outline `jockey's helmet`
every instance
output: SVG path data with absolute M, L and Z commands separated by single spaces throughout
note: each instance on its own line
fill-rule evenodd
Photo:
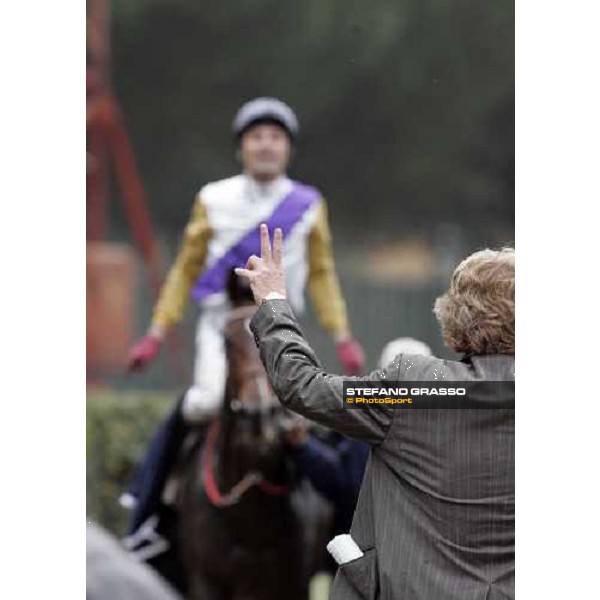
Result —
M 261 123 L 274 123 L 284 128 L 292 140 L 295 138 L 299 130 L 299 124 L 295 113 L 287 104 L 278 99 L 270 97 L 260 97 L 249 101 L 242 105 L 235 116 L 232 127 L 237 140 L 252 126 Z

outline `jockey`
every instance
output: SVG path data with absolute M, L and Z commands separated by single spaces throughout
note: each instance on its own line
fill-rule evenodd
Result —
M 274 98 L 259 98 L 242 105 L 234 120 L 233 129 L 243 170 L 241 174 L 205 185 L 197 194 L 178 254 L 162 288 L 148 332 L 130 351 L 128 366 L 131 371 L 143 370 L 155 358 L 170 328 L 181 319 L 189 297 L 202 308 L 196 335 L 196 354 L 193 383 L 156 431 L 134 479 L 120 500 L 123 505 L 133 509 L 129 530 L 129 545 L 133 551 L 142 553 L 148 561 L 171 561 L 172 556 L 161 554 L 172 514 L 164 501 L 170 473 L 189 425 L 205 423 L 218 412 L 224 398 L 227 370 L 223 330 L 231 306 L 226 291 L 227 278 L 232 268 L 245 266 L 249 255 L 260 254 L 259 224 L 266 221 L 271 228 L 281 227 L 285 234 L 284 261 L 286 267 L 288 298 L 297 314 L 304 311 L 304 291 L 307 286 L 321 324 L 333 336 L 341 365 L 347 374 L 358 374 L 364 365 L 363 350 L 351 335 L 345 305 L 334 266 L 326 203 L 317 189 L 287 178 L 286 171 L 298 131 L 297 117 L 289 106 Z
M 197 330 L 193 385 L 186 391 L 181 410 L 187 422 L 203 421 L 217 413 L 223 399 L 226 377 L 225 351 L 222 330 L 230 307 L 225 290 L 226 275 L 232 267 L 244 266 L 251 253 L 259 254 L 259 224 L 266 221 L 271 229 L 281 227 L 284 232 L 284 251 L 289 301 L 298 315 L 304 312 L 304 291 L 307 286 L 321 325 L 333 336 L 341 365 L 347 374 L 357 374 L 362 370 L 364 362 L 362 349 L 351 335 L 344 302 L 335 269 L 325 200 L 316 189 L 287 178 L 286 171 L 298 131 L 298 121 L 292 109 L 280 100 L 264 97 L 249 101 L 240 108 L 233 122 L 233 129 L 243 170 L 241 174 L 204 185 L 197 194 L 177 257 L 162 288 L 148 332 L 130 351 L 128 367 L 133 371 L 142 370 L 156 357 L 169 329 L 181 319 L 189 297 L 202 308 Z

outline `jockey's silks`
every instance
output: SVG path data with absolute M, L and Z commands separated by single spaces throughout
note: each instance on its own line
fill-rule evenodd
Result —
M 206 184 L 196 195 L 192 213 L 185 230 L 177 257 L 168 274 L 153 313 L 152 324 L 166 329 L 180 321 L 187 304 L 198 283 L 204 280 L 203 273 L 209 270 L 251 231 L 257 230 L 261 222 L 268 222 L 279 206 L 297 185 L 313 190 L 318 198 L 307 207 L 291 228 L 284 227 L 283 261 L 286 277 L 287 297 L 296 314 L 303 314 L 305 287 L 309 290 L 319 321 L 332 335 L 344 331 L 348 328 L 345 303 L 341 293 L 331 247 L 331 237 L 325 200 L 312 188 L 297 184 L 285 176 L 263 185 L 244 173 L 232 177 Z M 227 306 L 226 294 L 223 290 L 202 295 L 198 303 L 202 308 Z M 239 263 L 243 267 L 251 252 Z M 218 287 L 211 284 L 210 289 L 214 291 Z
M 248 259 L 252 254 L 260 256 L 260 223 L 254 225 L 243 237 L 227 249 L 227 251 L 206 268 L 196 282 L 191 293 L 193 299 L 199 301 L 212 294 L 224 291 L 229 272 L 236 267 L 245 267 Z M 293 181 L 293 187 L 276 206 L 266 221 L 271 236 L 275 228 L 282 228 L 284 240 L 296 224 L 315 203 L 320 200 L 320 194 L 315 188 Z

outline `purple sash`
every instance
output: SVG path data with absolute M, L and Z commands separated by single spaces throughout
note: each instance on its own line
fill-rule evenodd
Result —
M 229 272 L 236 267 L 244 267 L 249 257 L 253 254 L 260 256 L 260 223 L 254 227 L 240 240 L 203 272 L 194 285 L 190 296 L 197 301 L 201 300 L 207 296 L 224 290 Z M 266 222 L 271 236 L 276 227 L 281 228 L 285 238 L 305 213 L 320 197 L 320 193 L 315 188 L 293 181 L 293 188 L 276 207 Z

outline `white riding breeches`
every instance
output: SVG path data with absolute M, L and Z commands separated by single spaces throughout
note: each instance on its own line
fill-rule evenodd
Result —
M 182 410 L 185 419 L 190 422 L 206 420 L 218 412 L 223 400 L 225 389 L 227 373 L 227 368 L 223 330 L 226 323 L 230 308 L 227 301 L 216 305 L 204 306 L 198 322 L 195 342 L 196 350 L 193 385 L 187 390 L 183 403 Z

